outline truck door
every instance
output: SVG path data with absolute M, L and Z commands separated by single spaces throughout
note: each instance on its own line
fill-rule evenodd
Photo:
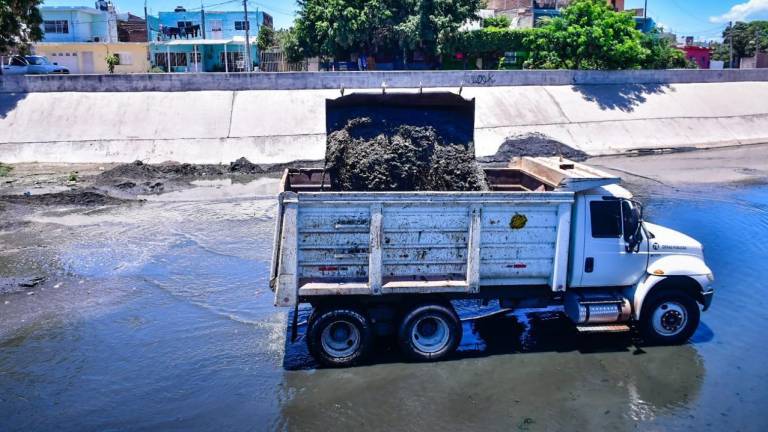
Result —
M 587 197 L 587 219 L 585 228 L 584 251 L 583 256 L 581 286 L 601 287 L 606 286 L 626 286 L 634 284 L 646 271 L 648 256 L 648 245 L 647 240 L 644 235 L 641 242 L 632 250 L 628 251 L 627 235 L 635 231 L 632 222 L 635 207 L 629 200 L 615 199 L 605 199 L 599 196 Z

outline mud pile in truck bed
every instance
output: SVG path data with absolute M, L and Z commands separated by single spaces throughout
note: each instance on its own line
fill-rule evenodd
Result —
M 471 141 L 459 142 L 448 142 L 435 127 L 391 122 L 370 117 L 358 117 L 349 120 L 343 128 L 329 134 L 326 152 L 326 171 L 330 174 L 331 186 L 334 190 L 349 191 L 474 191 L 487 189 L 482 171 L 475 159 Z
M 486 189 L 484 174 L 475 160 L 473 144 L 474 122 L 474 101 L 449 92 L 383 93 L 354 93 L 326 101 L 326 130 L 328 138 L 325 163 L 331 189 L 339 191 L 470 191 Z

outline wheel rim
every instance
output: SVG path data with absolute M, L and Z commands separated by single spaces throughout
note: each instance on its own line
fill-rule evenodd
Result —
M 654 329 L 658 334 L 666 336 L 674 336 L 683 331 L 688 321 L 688 313 L 684 306 L 679 303 L 672 301 L 667 301 L 658 305 L 654 311 L 653 316 L 653 325 Z
M 360 333 L 355 325 L 347 321 L 338 320 L 325 327 L 321 335 L 321 343 L 324 350 L 329 356 L 336 358 L 348 357 L 357 351 L 360 345 Z
M 422 352 L 430 354 L 436 353 L 444 349 L 449 344 L 450 338 L 450 329 L 447 322 L 442 317 L 430 315 L 421 318 L 414 323 L 411 333 L 411 341 L 415 348 Z

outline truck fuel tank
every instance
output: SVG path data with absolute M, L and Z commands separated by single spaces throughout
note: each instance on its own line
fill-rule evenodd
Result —
M 615 294 L 580 292 L 569 291 L 565 297 L 565 313 L 575 324 L 600 324 L 624 322 L 628 321 L 631 316 L 631 304 L 629 300 L 619 294 Z

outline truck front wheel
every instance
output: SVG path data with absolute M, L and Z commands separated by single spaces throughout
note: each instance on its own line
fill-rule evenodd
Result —
M 402 351 L 412 359 L 422 361 L 436 361 L 444 358 L 454 351 L 462 338 L 462 325 L 453 307 L 449 305 L 433 303 L 416 306 L 406 314 L 399 329 L 398 340 Z
M 697 302 L 687 294 L 678 291 L 653 293 L 645 300 L 642 310 L 642 316 L 639 323 L 641 335 L 646 343 L 658 345 L 672 345 L 684 343 L 692 336 L 698 326 L 700 318 L 700 311 Z
M 365 358 L 373 344 L 373 334 L 369 319 L 358 310 L 350 308 L 339 308 L 314 311 L 308 324 L 307 343 L 310 353 L 323 365 L 333 367 L 344 367 L 354 365 Z

